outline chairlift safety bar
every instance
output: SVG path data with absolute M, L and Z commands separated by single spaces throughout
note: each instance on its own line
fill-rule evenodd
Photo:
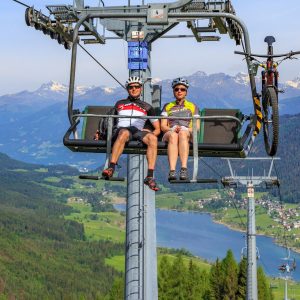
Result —
M 222 120 L 226 119 L 233 120 L 237 121 L 241 128 L 242 122 L 238 117 L 229 116 L 223 115 L 225 116 L 209 116 L 177 117 L 153 116 L 136 116 L 131 119 L 171 119 L 188 120 L 192 120 L 193 137 L 192 141 L 193 145 L 193 175 L 190 181 L 195 183 L 199 180 L 197 178 L 198 172 L 198 164 L 199 160 L 198 149 L 198 135 L 197 126 L 195 121 L 201 119 L 215 119 Z M 105 168 L 107 168 L 109 163 L 111 153 L 112 145 L 112 140 L 113 119 L 127 118 L 131 116 L 108 115 L 98 114 L 74 114 L 73 116 L 74 118 L 87 117 L 100 117 L 104 118 L 104 117 L 108 118 L 108 127 L 106 143 L 107 147 L 105 164 Z

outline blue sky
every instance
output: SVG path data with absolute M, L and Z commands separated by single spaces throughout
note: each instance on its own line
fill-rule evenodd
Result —
M 0 61 L 1 65 L 0 95 L 17 92 L 23 90 L 35 90 L 43 83 L 53 80 L 67 84 L 69 80 L 70 52 L 66 50 L 48 37 L 30 27 L 27 27 L 24 21 L 24 7 L 10 0 L 0 0 L 0 7 L 1 14 L 0 23 L 2 36 Z M 200 70 L 210 74 L 218 72 L 222 72 L 233 75 L 241 71 L 246 73 L 246 66 L 241 57 L 233 54 L 234 50 L 242 50 L 225 35 L 221 35 L 221 42 L 198 43 L 193 39 L 161 39 L 153 44 L 152 59 L 152 76 L 164 79 L 188 75 Z M 253 0 L 249 1 L 241 0 L 232 0 L 238 16 L 245 22 L 250 34 L 252 52 L 259 53 L 264 53 L 266 47 L 263 41 L 266 35 L 274 35 L 277 41 L 275 45 L 277 53 L 300 50 L 300 20 L 299 16 L 300 6 L 300 0 L 291 0 L 287 3 L 277 0 Z M 93 45 L 86 47 L 121 81 L 125 81 L 128 73 L 126 59 L 127 47 L 125 42 L 120 41 L 108 41 L 105 46 Z M 113 86 L 118 85 L 85 54 L 79 49 L 78 70 L 75 84 L 86 85 L 104 85 Z M 280 65 L 281 81 L 290 80 L 300 75 L 300 60 L 292 60 Z M 21 0 L 46 13 L 45 4 L 72 4 L 73 0 Z M 169 34 L 184 33 L 191 34 L 183 24 L 172 30 Z M 123 0 L 110 1 L 104 0 L 106 6 L 120 4 L 125 5 L 129 2 Z M 97 0 L 85 0 L 86 5 L 93 6 L 100 2 Z M 143 2 L 131 0 L 131 4 L 140 4 Z M 273 8 L 269 14 L 267 10 L 269 6 Z M 144 1 L 146 3 L 160 1 Z

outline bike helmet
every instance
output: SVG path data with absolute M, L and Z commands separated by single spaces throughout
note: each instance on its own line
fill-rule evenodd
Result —
M 189 88 L 189 84 L 187 80 L 181 77 L 174 79 L 172 83 L 172 88 L 173 88 L 178 85 L 183 85 L 187 88 Z
M 143 84 L 141 79 L 139 78 L 141 77 L 136 76 L 132 76 L 130 77 L 129 77 L 125 84 L 125 85 L 127 89 L 129 85 L 133 83 L 139 83 L 137 84 L 141 85 Z

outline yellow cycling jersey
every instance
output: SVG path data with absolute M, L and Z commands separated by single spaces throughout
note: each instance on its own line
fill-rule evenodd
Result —
M 186 117 L 199 116 L 199 111 L 197 106 L 193 103 L 185 99 L 182 105 L 176 103 L 176 101 L 172 101 L 172 102 L 166 104 L 163 109 L 161 115 L 163 116 L 170 117 L 174 116 L 175 117 Z M 192 123 L 191 119 L 168 119 L 169 127 L 178 126 L 192 127 Z

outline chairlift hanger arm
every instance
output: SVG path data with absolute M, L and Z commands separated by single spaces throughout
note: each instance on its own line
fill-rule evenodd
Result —
M 95 13 L 83 14 L 79 20 L 74 28 L 73 37 L 72 57 L 70 77 L 70 84 L 68 106 L 68 113 L 70 122 L 72 123 L 73 105 L 74 92 L 75 72 L 76 67 L 77 45 L 78 34 L 80 26 L 87 20 L 92 18 L 109 19 L 117 19 L 127 21 L 133 20 L 134 21 L 140 21 L 146 24 L 147 22 L 147 13 L 143 12 L 135 13 L 127 13 Z M 170 17 L 169 22 L 173 23 L 203 18 L 222 17 L 232 19 L 238 23 L 242 29 L 244 36 L 246 52 L 251 53 L 250 45 L 250 41 L 248 31 L 244 23 L 236 16 L 232 14 L 228 13 L 213 12 L 187 13 L 183 12 L 181 13 L 169 13 L 168 16 Z M 252 92 L 255 97 L 256 93 L 255 80 L 250 75 L 250 80 L 252 88 Z M 249 58 L 246 59 L 249 67 L 251 63 Z

